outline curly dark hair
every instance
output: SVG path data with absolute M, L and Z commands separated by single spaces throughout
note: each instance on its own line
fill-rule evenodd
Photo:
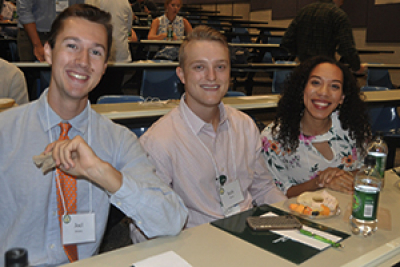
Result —
M 296 150 L 299 144 L 300 124 L 305 107 L 304 102 L 304 91 L 310 75 L 316 66 L 322 63 L 329 63 L 335 65 L 340 68 L 343 74 L 343 93 L 345 97 L 342 105 L 340 108 L 339 119 L 344 130 L 348 130 L 351 138 L 356 140 L 356 146 L 365 152 L 364 143 L 371 138 L 371 130 L 364 101 L 364 96 L 361 92 L 354 77 L 347 67 L 331 58 L 323 56 L 316 56 L 305 61 L 298 66 L 289 76 L 285 82 L 283 94 L 278 104 L 277 113 L 272 130 L 272 134 L 277 137 L 278 141 L 285 149 Z

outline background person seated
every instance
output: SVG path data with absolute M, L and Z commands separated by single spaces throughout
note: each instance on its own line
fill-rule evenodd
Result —
M 188 34 L 192 31 L 192 27 L 188 20 L 182 17 L 177 15 L 179 12 L 182 5 L 182 0 L 166 0 L 164 5 L 165 9 L 165 14 L 153 20 L 151 27 L 148 34 L 148 40 L 167 40 L 168 25 L 172 23 L 173 33 L 173 40 L 182 40 L 184 36 Z M 166 47 L 156 53 L 155 58 L 158 59 L 163 59 L 176 60 L 178 57 L 179 47 L 175 46 Z
M 21 105 L 29 102 L 28 96 L 28 92 L 25 78 L 23 72 L 18 68 L 14 65 L 0 58 L 0 98 L 10 98 L 14 99 L 17 104 Z
M 294 70 L 285 85 L 283 95 L 279 101 L 275 120 L 262 133 L 263 155 L 277 186 L 289 197 L 294 197 L 306 191 L 313 191 L 325 187 L 350 194 L 353 189 L 353 175 L 358 169 L 366 148 L 366 143 L 371 136 L 370 126 L 368 122 L 368 117 L 363 101 L 360 97 L 360 89 L 348 68 L 328 57 L 318 56 L 305 61 Z

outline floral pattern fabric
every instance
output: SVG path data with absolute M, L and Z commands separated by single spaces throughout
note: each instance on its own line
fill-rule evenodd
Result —
M 173 31 L 177 36 L 177 40 L 183 40 L 185 36 L 184 35 L 184 26 L 183 17 L 179 16 L 176 16 L 176 17 L 171 23 L 168 19 L 166 15 L 163 15 L 163 16 L 156 18 L 159 19 L 160 23 L 159 27 L 157 31 L 157 35 L 161 34 L 162 33 L 167 33 L 168 28 L 168 24 L 172 23 Z M 176 60 L 178 59 L 179 51 L 179 46 L 165 46 L 164 48 L 157 52 L 154 58 L 155 59 L 161 59 Z
M 267 165 L 273 177 L 278 188 L 282 190 L 285 194 L 291 186 L 303 183 L 316 177 L 319 171 L 322 171 L 329 167 L 335 167 L 349 171 L 354 171 L 360 167 L 360 157 L 359 152 L 356 147 L 356 141 L 351 139 L 347 130 L 342 130 L 338 116 L 338 112 L 332 113 L 332 125 L 328 132 L 324 134 L 316 136 L 306 136 L 300 133 L 299 140 L 299 145 L 296 151 L 285 150 L 281 144 L 273 136 L 271 131 L 273 124 L 268 125 L 263 131 L 261 135 L 263 146 L 263 155 Z M 334 155 L 332 160 L 327 159 L 311 144 L 325 142 L 327 141 Z

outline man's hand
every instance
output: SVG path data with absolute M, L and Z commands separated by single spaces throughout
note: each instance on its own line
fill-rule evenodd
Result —
M 52 155 L 57 167 L 69 174 L 75 176 L 83 176 L 88 177 L 88 170 L 89 170 L 95 167 L 96 163 L 100 161 L 93 151 L 82 138 L 81 136 L 77 136 L 70 140 L 59 140 L 48 145 L 45 150 L 45 153 L 52 152 Z
M 40 62 L 44 62 L 45 61 L 44 54 L 44 48 L 42 44 L 41 43 L 37 45 L 34 45 L 34 51 L 33 51 L 35 56 Z
M 69 174 L 78 177 L 83 176 L 99 185 L 111 193 L 115 193 L 122 185 L 122 174 L 109 164 L 100 159 L 83 139 L 81 136 L 77 136 L 70 140 L 59 140 L 52 143 L 47 146 L 44 152 L 46 153 L 51 152 L 57 167 Z

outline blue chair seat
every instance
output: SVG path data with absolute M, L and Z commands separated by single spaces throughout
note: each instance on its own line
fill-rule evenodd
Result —
M 278 70 L 274 71 L 273 76 L 272 89 L 272 93 L 279 94 L 281 94 L 282 93 L 284 88 L 284 84 L 289 74 L 291 74 L 293 70 L 291 69 L 289 70 Z M 296 64 L 296 62 L 292 61 L 276 61 L 277 64 Z
M 151 97 L 155 97 L 161 100 L 176 99 L 180 99 L 181 93 L 179 89 L 180 80 L 176 74 L 175 69 L 145 69 L 143 72 L 142 83 L 140 91 L 140 95 L 144 98 Z
M 397 148 L 400 147 L 400 120 L 399 116 L 397 112 L 397 107 L 393 106 L 388 106 L 380 105 L 378 106 L 373 106 L 368 108 L 369 117 L 372 133 L 374 134 L 379 131 L 383 133 L 385 142 L 387 142 L 389 150 L 388 156 L 387 158 L 386 169 L 393 168 L 395 159 L 396 151 Z M 389 90 L 389 88 L 376 86 L 365 86 L 361 88 L 361 91 L 384 91 Z
M 98 104 L 106 104 L 123 103 L 142 102 L 144 101 L 143 97 L 135 95 L 105 95 L 98 98 L 97 103 Z M 135 134 L 138 138 L 143 134 L 144 134 L 148 127 L 139 127 L 137 128 L 131 128 L 130 130 L 135 133 Z

